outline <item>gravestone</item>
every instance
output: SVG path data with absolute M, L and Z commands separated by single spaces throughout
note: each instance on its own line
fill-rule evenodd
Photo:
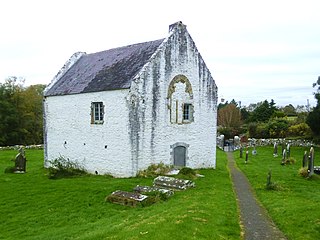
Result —
M 305 150 L 303 158 L 302 165 L 303 168 L 307 166 L 308 160 L 307 150 L 306 152 Z
M 247 148 L 246 153 L 245 164 L 247 164 L 248 160 L 248 158 L 249 152 Z
M 282 141 L 281 146 L 282 150 L 281 148 L 281 153 L 283 157 L 283 155 L 284 150 L 286 150 L 286 145 L 285 141 Z
M 194 182 L 189 180 L 179 179 L 171 177 L 163 176 L 158 176 L 158 177 L 154 179 L 154 186 L 160 188 L 170 189 L 177 190 L 185 190 L 192 187 L 195 187 L 195 183 Z
M 234 148 L 237 149 L 239 148 L 240 144 L 240 137 L 238 136 L 234 136 L 233 142 L 234 144 Z
M 308 168 L 308 172 L 309 174 L 307 175 L 312 176 L 314 173 L 314 149 L 315 148 L 311 147 L 309 153 L 309 157 Z
M 107 201 L 118 204 L 128 206 L 133 206 L 133 207 L 137 206 L 137 204 L 141 203 L 147 199 L 149 197 L 135 192 L 135 193 L 117 190 L 107 197 L 106 200 Z
M 138 185 L 133 189 L 135 192 L 142 193 L 140 194 L 146 193 L 159 192 L 164 194 L 169 197 L 173 195 L 175 193 L 170 189 L 159 188 L 154 186 L 153 187 L 147 186 L 142 186 Z
M 271 169 L 270 169 L 267 176 L 267 183 L 266 184 L 267 188 L 271 187 L 272 183 L 271 180 L 272 174 Z
M 282 154 L 282 158 L 281 165 L 284 165 L 286 162 L 286 152 L 287 154 L 286 148 L 284 148 Z
M 273 156 L 276 157 L 278 156 L 278 146 L 277 142 L 274 142 L 274 147 Z
M 19 153 L 16 155 L 15 160 L 15 167 L 14 172 L 17 173 L 25 173 L 26 171 L 26 159 L 24 150 L 21 146 L 19 149 Z
M 288 143 L 287 146 L 287 159 L 290 159 L 290 143 Z

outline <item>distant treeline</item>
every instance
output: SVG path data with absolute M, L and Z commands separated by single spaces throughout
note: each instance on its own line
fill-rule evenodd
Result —
M 15 77 L 9 77 L 4 83 L 0 83 L 0 146 L 17 145 L 17 144 L 26 145 L 39 144 L 43 143 L 43 120 L 42 99 L 43 91 L 46 86 L 41 84 L 24 87 L 24 79 Z

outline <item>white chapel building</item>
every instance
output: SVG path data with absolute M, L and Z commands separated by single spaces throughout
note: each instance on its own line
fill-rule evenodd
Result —
M 217 90 L 217 86 L 186 28 L 182 22 L 177 22 L 169 26 L 169 33 L 166 38 L 112 49 L 100 52 L 88 54 L 81 52 L 75 53 L 65 64 L 45 90 L 44 97 L 44 125 L 45 167 L 49 166 L 51 161 L 61 156 L 77 163 L 84 167 L 88 172 L 102 174 L 110 174 L 116 177 L 126 177 L 135 176 L 139 170 L 146 169 L 149 165 L 162 163 L 179 167 L 185 166 L 193 168 L 215 168 L 216 162 Z

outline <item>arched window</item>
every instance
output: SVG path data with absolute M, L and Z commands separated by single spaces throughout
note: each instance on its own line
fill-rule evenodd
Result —
M 187 77 L 183 75 L 176 75 L 172 80 L 169 85 L 167 98 L 168 102 L 168 107 L 170 118 L 170 122 L 174 124 L 175 123 L 179 124 L 190 123 L 194 121 L 193 114 L 194 116 L 193 97 L 193 93 L 191 84 Z

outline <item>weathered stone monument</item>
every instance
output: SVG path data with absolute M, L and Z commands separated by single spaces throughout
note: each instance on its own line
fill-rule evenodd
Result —
M 314 174 L 314 149 L 312 145 L 309 152 L 308 170 L 308 175 L 311 176 Z
M 118 204 L 128 206 L 132 206 L 134 207 L 146 200 L 148 197 L 148 196 L 135 192 L 134 193 L 130 192 L 117 190 L 110 195 L 106 197 L 106 201 L 112 202 Z
M 286 157 L 287 151 L 286 153 L 286 149 L 285 147 L 282 151 L 282 158 L 281 165 L 284 165 L 286 162 Z
M 278 145 L 276 141 L 274 143 L 274 147 L 273 156 L 276 157 L 278 156 Z
M 303 168 L 307 166 L 308 160 L 307 150 L 306 152 L 305 150 L 303 158 L 302 165 Z
M 281 148 L 281 154 L 283 155 L 284 150 L 286 150 L 286 144 L 284 140 L 282 140 L 281 146 L 282 150 Z
M 287 147 L 287 159 L 290 159 L 290 151 L 291 149 L 290 150 L 290 146 L 291 148 L 290 143 L 288 143 L 286 149 Z
M 192 187 L 195 187 L 195 183 L 194 182 L 189 180 L 179 179 L 171 177 L 165 176 L 158 176 L 158 177 L 154 179 L 154 186 L 160 188 L 170 189 L 177 190 L 185 190 Z
M 16 155 L 15 160 L 15 165 L 14 172 L 17 173 L 25 173 L 26 171 L 26 161 L 25 152 L 23 148 L 24 147 L 20 147 L 19 149 L 19 153 Z
M 247 164 L 248 160 L 248 158 L 249 152 L 247 148 L 246 153 L 245 164 Z

